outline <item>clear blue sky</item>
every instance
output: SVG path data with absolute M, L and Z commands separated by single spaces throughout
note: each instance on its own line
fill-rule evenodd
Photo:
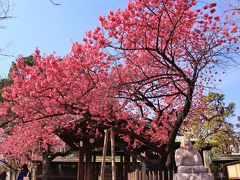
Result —
M 0 29 L 0 48 L 8 46 L 5 53 L 15 56 L 9 58 L 0 56 L 0 77 L 7 76 L 11 62 L 14 61 L 18 54 L 25 56 L 31 55 L 35 48 L 38 46 L 42 53 L 51 53 L 54 51 L 61 56 L 69 52 L 71 46 L 71 42 L 76 41 L 80 41 L 84 35 L 85 31 L 92 29 L 98 25 L 98 19 L 99 15 L 106 15 L 111 9 L 122 8 L 126 5 L 127 0 L 53 0 L 57 3 L 60 3 L 60 6 L 55 6 L 48 0 L 9 0 L 14 4 L 11 12 L 15 17 L 15 18 L 0 22 L 0 25 L 4 25 L 6 29 Z M 221 78 L 222 82 L 216 85 L 218 92 L 226 94 L 226 102 L 234 101 L 237 105 L 236 110 L 236 115 L 240 115 L 240 68 L 232 68 Z M 232 118 L 231 121 L 233 121 L 237 118 Z M 223 6 L 222 1 L 220 4 Z
M 126 6 L 127 0 L 112 1 L 106 0 L 53 0 L 54 2 L 62 4 L 58 6 L 54 6 L 49 0 L 9 0 L 14 3 L 12 10 L 12 14 L 17 18 L 10 19 L 0 22 L 0 25 L 5 26 L 5 29 L 0 29 L 0 48 L 8 46 L 5 53 L 13 55 L 16 57 L 19 53 L 25 56 L 31 55 L 34 50 L 38 46 L 42 53 L 51 53 L 54 51 L 60 56 L 69 52 L 72 41 L 80 41 L 84 35 L 85 32 L 92 29 L 98 25 L 98 19 L 99 15 L 106 14 L 112 9 L 122 8 Z M 9 65 L 15 58 L 0 57 L 0 75 L 4 76 L 8 73 Z

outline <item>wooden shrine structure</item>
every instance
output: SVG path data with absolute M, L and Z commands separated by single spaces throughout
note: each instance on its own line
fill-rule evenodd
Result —
M 78 161 L 77 180 L 93 180 L 97 179 L 104 180 L 108 179 L 117 180 L 115 179 L 124 180 L 128 180 L 128 173 L 131 172 L 131 168 L 139 165 L 139 162 L 137 162 L 137 158 L 131 158 L 131 154 L 123 148 L 125 145 L 120 148 L 120 143 L 122 146 L 124 142 L 118 138 L 115 139 L 113 129 L 108 129 L 110 130 L 105 130 L 105 135 L 101 138 L 88 137 L 86 136 L 81 138 L 78 143 L 74 141 L 74 144 L 68 143 L 73 150 L 78 150 L 79 154 Z
M 154 174 L 158 174 L 159 179 L 163 179 L 163 172 L 160 172 L 161 167 L 158 165 L 153 166 L 145 164 L 137 160 L 136 154 L 142 153 L 146 153 L 147 149 L 143 148 L 141 149 L 137 149 L 138 153 L 132 150 L 127 149 L 127 143 L 117 136 L 114 132 L 112 128 L 104 130 L 104 136 L 96 138 L 97 137 L 82 134 L 81 138 L 78 137 L 70 132 L 65 132 L 59 136 L 70 146 L 71 150 L 72 149 L 79 152 L 78 162 L 77 169 L 77 180 L 115 180 L 123 180 L 134 179 L 129 177 L 141 176 L 145 176 L 140 174 L 148 174 L 147 176 L 152 176 L 149 173 Z M 149 153 L 153 156 L 155 154 Z M 179 146 L 177 144 L 176 148 Z M 136 169 L 138 171 L 136 174 Z

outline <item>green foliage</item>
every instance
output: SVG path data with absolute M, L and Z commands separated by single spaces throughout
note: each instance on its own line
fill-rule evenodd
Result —
M 234 116 L 235 105 L 236 104 L 232 102 L 226 105 L 225 106 L 224 99 L 224 94 L 214 93 L 212 92 L 203 98 L 203 103 L 205 108 L 201 109 L 193 115 L 192 123 L 189 128 L 190 128 L 190 137 L 196 139 L 194 146 L 197 148 L 204 148 L 210 145 L 213 153 L 230 153 L 229 145 L 236 143 L 234 138 L 235 136 L 234 126 L 230 123 L 226 122 L 228 118 Z
M 240 128 L 240 116 L 238 116 L 237 119 L 238 121 L 236 125 L 237 128 Z M 238 133 L 240 133 L 239 131 Z
M 24 61 L 24 65 L 27 66 L 34 66 L 34 60 L 32 55 L 25 57 L 23 57 Z M 11 70 L 16 68 L 16 63 L 14 62 L 12 62 L 12 64 L 10 68 L 10 73 L 11 71 Z
M 0 82 L 0 102 L 4 102 L 4 98 L 2 96 L 4 89 L 4 87 L 9 86 L 13 83 L 12 82 L 11 79 L 1 79 Z
M 4 91 L 4 87 L 11 85 L 12 83 L 11 79 L 1 79 L 0 82 L 0 103 L 5 102 L 3 101 L 7 101 L 2 97 Z M 3 127 L 6 123 L 6 121 L 0 117 L 0 127 Z

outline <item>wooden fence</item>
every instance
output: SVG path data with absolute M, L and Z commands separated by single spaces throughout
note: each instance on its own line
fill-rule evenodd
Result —
M 162 171 L 143 171 L 136 169 L 135 171 L 128 173 L 128 180 L 165 180 L 165 175 L 164 173 L 166 172 Z

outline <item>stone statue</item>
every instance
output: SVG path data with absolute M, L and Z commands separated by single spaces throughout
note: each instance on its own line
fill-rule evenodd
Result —
M 175 155 L 175 159 L 177 168 L 177 172 L 178 173 L 174 174 L 174 180 L 199 180 L 203 179 L 206 180 L 213 180 L 213 175 L 210 173 L 208 173 L 208 167 L 207 169 L 204 165 L 203 167 L 202 159 L 200 154 L 193 146 L 190 140 L 188 140 L 185 138 L 184 138 L 181 143 L 180 148 L 176 150 Z

